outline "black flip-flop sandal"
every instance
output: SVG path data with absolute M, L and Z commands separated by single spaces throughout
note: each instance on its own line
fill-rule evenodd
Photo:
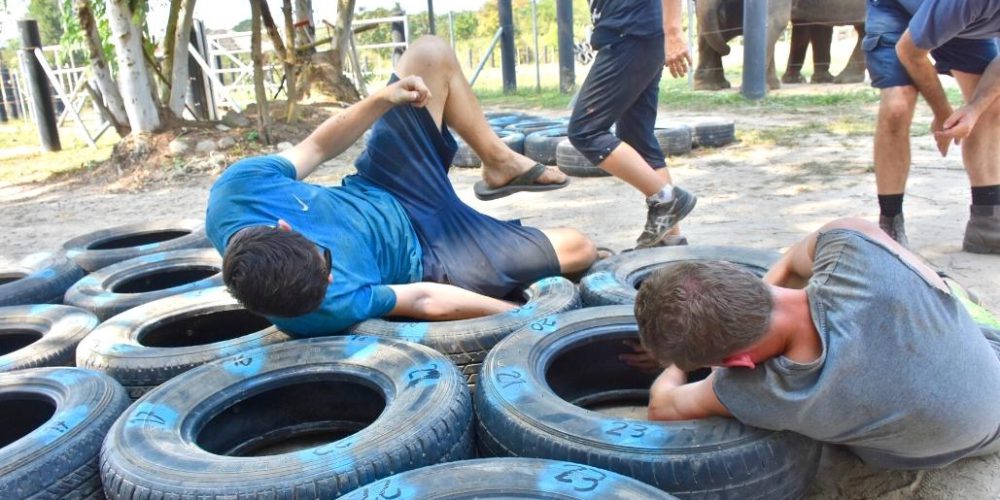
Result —
M 479 181 L 475 183 L 473 188 L 476 197 L 481 200 L 487 201 L 505 197 L 518 192 L 534 192 L 549 191 L 563 188 L 569 184 L 569 178 L 559 183 L 554 183 L 540 184 L 535 182 L 545 173 L 547 167 L 540 163 L 537 164 L 513 179 L 505 185 L 496 187 L 490 187 L 483 181 Z

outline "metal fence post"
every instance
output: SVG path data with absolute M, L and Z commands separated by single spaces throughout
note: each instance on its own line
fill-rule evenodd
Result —
M 755 100 L 763 98 L 767 92 L 766 81 L 766 73 L 768 65 L 767 56 L 767 15 L 768 9 L 766 0 L 744 0 L 744 9 L 743 32 L 744 43 L 743 78 L 741 92 L 746 99 Z
M 516 79 L 515 58 L 516 56 L 514 38 L 513 12 L 511 0 L 498 0 L 498 10 L 500 29 L 502 30 L 501 37 L 501 61 L 504 93 L 508 94 L 516 92 L 517 86 Z
M 22 52 L 25 71 L 25 77 L 35 112 L 36 123 L 42 148 L 46 151 L 53 152 L 61 151 L 61 147 L 53 104 L 50 83 L 34 53 L 35 49 L 40 49 L 42 45 L 36 20 L 19 20 L 18 25 L 21 36 Z
M 572 0 L 556 0 L 557 32 L 557 46 L 560 81 L 560 93 L 567 94 L 573 92 L 575 85 L 575 59 L 574 54 Z

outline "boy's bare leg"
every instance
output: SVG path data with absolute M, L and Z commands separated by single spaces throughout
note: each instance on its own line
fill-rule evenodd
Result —
M 416 75 L 421 77 L 429 88 L 432 95 L 427 107 L 438 126 L 444 122 L 460 136 L 483 160 L 483 180 L 491 187 L 501 186 L 535 165 L 534 161 L 509 149 L 499 138 L 488 124 L 476 98 L 469 85 L 450 46 L 442 39 L 432 36 L 423 36 L 408 47 L 402 58 L 398 61 L 395 69 L 398 76 Z M 557 169 L 551 167 L 535 182 L 540 184 L 559 183 L 565 181 L 565 175 Z

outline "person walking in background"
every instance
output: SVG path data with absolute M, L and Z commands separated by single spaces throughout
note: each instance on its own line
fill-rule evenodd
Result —
M 683 243 L 683 238 L 667 236 L 679 233 L 678 223 L 692 211 L 697 200 L 693 194 L 673 185 L 663 154 L 654 135 L 660 79 L 663 67 L 667 66 L 674 77 L 683 77 L 691 64 L 688 46 L 684 40 L 681 25 L 681 0 L 589 0 L 594 27 L 590 44 L 598 51 L 592 68 L 580 90 L 568 128 L 569 140 L 589 161 L 633 186 L 645 195 L 648 212 L 646 224 L 636 243 L 637 248 Z M 609 131 L 612 125 L 616 127 L 615 135 Z

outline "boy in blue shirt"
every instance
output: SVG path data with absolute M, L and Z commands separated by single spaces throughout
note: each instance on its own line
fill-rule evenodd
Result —
M 460 319 L 504 312 L 515 306 L 500 299 L 545 276 L 583 271 L 597 258 L 594 246 L 584 235 L 573 229 L 540 230 L 522 226 L 516 221 L 499 221 L 475 211 L 459 199 L 446 175 L 457 145 L 448 128 L 454 128 L 484 160 L 484 182 L 492 186 L 509 185 L 534 191 L 563 187 L 567 179 L 557 170 L 541 166 L 507 148 L 489 127 L 450 47 L 438 38 L 424 37 L 412 44 L 398 63 L 390 85 L 326 121 L 303 142 L 277 155 L 246 159 L 233 164 L 212 187 L 205 224 L 210 241 L 223 255 L 223 278 L 232 295 L 251 311 L 264 315 L 284 331 L 301 336 L 336 334 L 362 320 L 392 315 L 428 320 Z M 366 149 L 356 161 L 358 173 L 344 179 L 342 187 L 326 187 L 302 182 L 318 165 L 348 149 L 369 126 L 373 130 Z

